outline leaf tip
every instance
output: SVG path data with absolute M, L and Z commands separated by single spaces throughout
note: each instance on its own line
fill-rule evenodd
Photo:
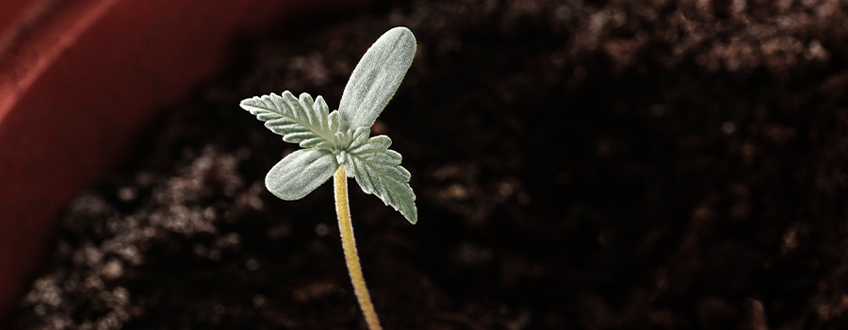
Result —
M 405 214 L 405 217 L 410 224 L 415 225 L 416 225 L 418 220 L 417 213 L 417 209 L 414 209 L 412 215 L 408 217 Z
M 239 106 L 243 109 L 245 110 L 249 110 L 253 103 L 255 103 L 259 98 L 256 96 L 252 97 L 246 98 L 239 102 Z
M 397 35 L 397 37 L 412 40 L 413 42 L 415 41 L 415 37 L 411 30 L 408 27 L 404 26 L 397 26 L 384 33 L 386 35 Z

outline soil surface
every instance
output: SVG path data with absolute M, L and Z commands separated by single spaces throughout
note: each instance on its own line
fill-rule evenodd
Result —
M 199 89 L 195 98 L 175 106 L 150 130 L 145 154 L 69 204 L 55 252 L 23 301 L 16 329 L 366 329 L 345 268 L 336 225 L 330 182 L 296 203 L 281 201 L 264 190 L 263 176 L 281 157 L 298 146 L 285 143 L 237 105 L 242 98 L 286 90 L 324 96 L 332 107 L 337 104 L 349 74 L 371 42 L 391 27 L 405 24 L 416 34 L 420 47 L 406 79 L 372 131 L 391 136 L 411 175 L 421 219 L 414 227 L 375 197 L 350 186 L 352 211 L 364 273 L 385 329 L 848 329 L 848 2 L 836 0 L 653 0 L 589 1 L 567 0 L 459 0 L 382 3 L 354 15 L 312 13 L 265 36 L 250 36 L 237 45 L 231 70 Z

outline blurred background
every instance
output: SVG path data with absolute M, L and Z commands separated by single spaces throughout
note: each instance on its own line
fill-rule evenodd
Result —
M 848 207 L 846 203 L 848 131 L 848 2 L 836 0 L 770 1 L 612 1 L 460 0 L 456 1 L 384 1 L 319 9 L 309 8 L 234 35 L 221 49 L 221 62 L 208 77 L 196 74 L 182 99 L 173 98 L 153 107 L 125 144 L 137 146 L 89 185 L 61 211 L 61 227 L 40 271 L 18 304 L 15 329 L 366 329 L 345 272 L 329 183 L 298 202 L 282 202 L 264 190 L 264 174 L 284 155 L 298 148 L 283 141 L 237 105 L 242 98 L 286 90 L 322 95 L 334 109 L 352 68 L 373 41 L 392 26 L 407 25 L 418 37 L 418 53 L 401 87 L 371 131 L 391 136 L 418 197 L 419 221 L 414 227 L 373 196 L 351 187 L 352 214 L 365 276 L 384 327 L 395 329 L 844 329 L 848 324 Z M 146 48 L 157 49 L 157 39 L 148 39 Z M 169 74 L 150 81 L 173 81 Z

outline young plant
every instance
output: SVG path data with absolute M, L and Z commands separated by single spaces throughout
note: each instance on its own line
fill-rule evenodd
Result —
M 370 330 L 376 330 L 381 328 L 363 277 L 354 239 L 348 204 L 347 177 L 353 177 L 365 193 L 373 194 L 398 211 L 413 225 L 417 222 L 416 198 L 409 184 L 411 174 L 400 165 L 402 157 L 399 153 L 388 149 L 392 139 L 384 135 L 369 137 L 371 126 L 393 96 L 411 64 L 416 50 L 416 40 L 411 31 L 404 27 L 395 27 L 382 35 L 367 51 L 355 68 L 344 90 L 338 110 L 330 111 L 321 95 L 314 99 L 305 92 L 297 98 L 287 90 L 280 95 L 272 94 L 242 100 L 240 106 L 261 120 L 272 132 L 282 135 L 284 141 L 298 144 L 303 148 L 286 156 L 270 170 L 265 179 L 267 189 L 282 200 L 297 200 L 303 197 L 334 176 L 334 185 L 336 209 L 347 266 L 358 300 Z

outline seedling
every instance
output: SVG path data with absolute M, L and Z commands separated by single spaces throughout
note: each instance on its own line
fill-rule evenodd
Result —
M 414 193 L 409 184 L 411 174 L 400 165 L 403 156 L 389 148 L 392 139 L 384 135 L 370 137 L 370 128 L 398 88 L 412 62 L 416 49 L 416 40 L 411 31 L 404 27 L 396 27 L 383 34 L 367 51 L 355 68 L 344 90 L 338 110 L 330 111 L 321 95 L 314 99 L 305 92 L 297 98 L 287 90 L 280 95 L 272 94 L 242 100 L 240 106 L 261 120 L 272 132 L 282 135 L 284 141 L 298 144 L 303 148 L 286 156 L 270 170 L 265 179 L 267 189 L 282 200 L 299 200 L 333 176 L 336 210 L 348 271 L 369 329 L 376 330 L 381 328 L 363 277 L 354 239 L 348 203 L 347 178 L 353 177 L 365 193 L 374 195 L 398 211 L 413 225 L 418 221 Z

